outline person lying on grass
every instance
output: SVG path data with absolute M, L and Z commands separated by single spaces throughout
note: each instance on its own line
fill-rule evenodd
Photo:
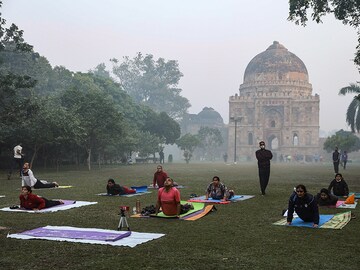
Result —
M 319 206 L 335 206 L 338 200 L 339 199 L 335 196 L 329 193 L 328 189 L 323 188 L 319 191 L 321 192 L 317 194 L 316 198 Z
M 185 213 L 189 211 L 190 210 L 192 206 L 191 204 L 187 204 L 181 205 L 180 202 L 180 193 L 178 189 L 173 186 L 174 180 L 168 177 L 165 181 L 164 183 L 164 187 L 160 188 L 158 192 L 156 208 L 155 209 L 155 214 L 156 216 L 159 212 L 161 206 L 161 208 L 163 213 L 168 216 L 175 216 L 180 217 L 180 215 Z
M 289 199 L 288 207 L 287 220 L 287 224 L 291 226 L 294 210 L 299 217 L 305 222 L 313 222 L 313 227 L 318 227 L 320 217 L 319 214 L 318 206 L 316 198 L 312 195 L 308 193 L 306 187 L 301 184 L 296 186 L 295 190 L 292 194 Z
M 109 179 L 106 187 L 108 196 L 109 195 L 119 195 L 132 194 L 136 193 L 136 190 L 134 189 L 129 188 L 125 186 L 120 186 L 120 185 L 115 183 L 114 179 Z
M 60 200 L 49 200 L 43 197 L 40 197 L 32 193 L 32 190 L 30 186 L 23 186 L 21 190 L 21 193 L 19 197 L 20 201 L 20 207 L 24 209 L 31 210 L 40 210 L 45 208 L 49 208 L 57 205 L 64 204 L 64 202 Z
M 57 187 L 60 185 L 56 182 L 48 182 L 43 180 L 39 180 L 35 178 L 33 173 L 31 169 L 30 168 L 29 163 L 24 163 L 22 173 L 22 186 L 28 186 L 32 187 L 36 189 L 47 188 L 52 188 Z
M 208 186 L 206 190 L 205 199 L 207 200 L 209 197 L 216 200 L 220 200 L 225 201 L 231 199 L 233 196 L 234 198 L 234 191 L 232 190 L 228 190 L 226 186 L 221 182 L 218 176 L 214 176 L 211 183 Z

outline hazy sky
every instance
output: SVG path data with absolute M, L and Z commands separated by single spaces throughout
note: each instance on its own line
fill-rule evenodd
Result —
M 124 0 L 4 0 L 1 12 L 8 23 L 14 23 L 24 30 L 25 39 L 35 50 L 48 59 L 52 66 L 61 65 L 72 71 L 86 72 L 103 62 L 111 70 L 110 58 L 120 59 L 124 56 L 134 57 L 136 53 L 153 54 L 156 59 L 160 57 L 170 60 L 177 60 L 184 76 L 180 81 L 181 95 L 189 99 L 191 106 L 189 113 L 199 113 L 203 107 L 212 107 L 222 115 L 224 122 L 228 123 L 228 98 L 238 92 L 247 65 L 252 58 L 267 49 L 274 41 L 278 41 L 301 59 L 307 67 L 314 94 L 320 94 L 320 129 L 327 131 L 342 129 L 349 130 L 345 120 L 346 109 L 354 96 L 338 96 L 339 89 L 359 80 L 359 73 L 352 61 L 357 43 L 356 30 L 337 21 L 330 15 L 325 16 L 323 25 L 309 22 L 307 27 L 298 26 L 288 20 L 288 0 Z

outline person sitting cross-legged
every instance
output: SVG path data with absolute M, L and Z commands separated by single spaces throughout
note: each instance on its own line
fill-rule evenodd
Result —
M 209 197 L 216 200 L 220 200 L 225 201 L 231 199 L 234 195 L 234 191 L 232 190 L 228 190 L 226 186 L 221 182 L 218 176 L 214 176 L 211 183 L 208 186 L 206 190 L 205 199 L 207 200 Z
M 348 196 L 349 194 L 349 190 L 348 186 L 343 177 L 341 173 L 337 173 L 335 176 L 335 179 L 332 180 L 328 188 L 329 192 L 333 192 L 334 195 L 339 196 Z

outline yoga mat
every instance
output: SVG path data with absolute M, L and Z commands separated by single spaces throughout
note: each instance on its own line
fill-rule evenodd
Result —
M 346 212 L 333 215 L 320 215 L 320 219 L 319 226 L 318 228 L 327 229 L 342 229 L 351 219 L 351 211 Z M 279 221 L 278 221 L 272 224 L 275 225 L 281 225 L 291 227 L 308 227 L 313 228 L 312 226 L 313 222 L 305 222 L 303 221 L 299 218 L 294 218 L 292 222 L 292 225 L 288 226 L 286 218 L 284 218 Z
M 74 187 L 70 185 L 63 186 L 59 185 L 61 186 L 50 188 L 39 188 L 41 189 L 32 188 L 32 190 L 38 190 L 36 191 L 40 190 L 42 190 L 46 189 L 44 190 L 55 189 L 61 189 L 70 188 Z
M 356 202 L 353 204 L 345 204 L 345 201 L 338 201 L 339 205 L 337 204 L 336 208 L 347 209 L 355 209 L 357 205 L 357 202 Z
M 47 208 L 39 210 L 28 210 L 19 208 L 17 209 L 10 209 L 10 207 L 7 207 L 0 209 L 0 211 L 16 212 L 35 213 L 44 213 L 55 212 L 63 210 L 66 210 L 79 207 L 95 204 L 97 204 L 97 202 L 78 201 L 62 200 L 65 203 L 60 205 L 59 205 L 49 208 Z
M 291 225 L 287 225 L 287 219 L 285 218 L 277 222 L 273 223 L 275 225 L 285 225 L 291 227 L 309 227 L 313 228 L 313 222 L 305 222 L 298 217 L 294 217 L 296 218 L 293 218 L 292 223 Z M 319 223 L 319 227 L 331 219 L 334 215 L 320 215 Z
M 123 238 L 127 237 L 131 235 L 131 231 L 122 232 L 118 233 L 101 231 L 91 231 L 72 229 L 53 229 L 45 227 L 41 227 L 21 233 L 21 234 L 35 237 L 55 237 L 60 238 L 81 239 L 88 240 L 111 241 L 116 241 Z
M 203 203 L 195 203 L 197 202 L 193 203 L 192 204 L 194 208 L 195 209 L 190 209 L 188 212 L 181 215 L 180 216 L 180 220 L 183 217 L 187 216 L 198 211 L 203 209 L 205 206 L 205 204 Z M 170 216 L 165 215 L 163 212 L 161 212 L 157 214 L 159 215 L 150 215 L 151 217 L 168 218 L 174 218 L 178 217 L 176 215 Z M 186 204 L 188 202 L 184 201 L 179 202 L 182 204 Z
M 157 185 L 155 188 L 154 188 L 152 184 L 146 187 L 149 189 L 158 189 Z M 177 185 L 179 186 L 173 186 L 178 189 L 182 189 L 186 187 L 182 185 Z
M 143 193 L 148 191 L 148 187 L 146 186 L 131 186 L 131 189 L 135 189 L 136 191 L 136 193 Z
M 182 219 L 190 221 L 193 221 L 201 218 L 206 215 L 210 212 L 211 212 L 214 206 L 215 205 L 206 205 L 203 209 L 189 215 L 182 218 Z
M 116 246 L 122 246 L 135 247 L 136 245 L 144 243 L 152 240 L 157 239 L 165 235 L 166 234 L 150 233 L 131 232 L 130 236 L 114 241 L 109 241 L 88 239 L 84 239 L 64 238 L 57 236 L 51 237 L 53 236 L 34 236 L 23 234 L 25 233 L 11 234 L 7 235 L 8 238 L 23 239 L 39 239 L 44 240 L 63 241 L 81 243 L 94 244 L 98 244 Z M 55 230 L 59 231 L 64 230 L 75 230 L 79 232 L 84 232 L 89 233 L 91 232 L 106 233 L 122 235 L 124 234 L 124 231 L 107 230 L 103 229 L 91 228 L 82 228 L 66 226 L 47 226 L 43 228 L 51 230 Z
M 130 197 L 139 196 L 151 193 L 151 191 L 147 191 L 147 192 L 136 193 L 132 194 L 116 195 L 112 195 L 105 193 L 99 193 L 95 195 L 99 196 L 103 196 L 116 197 Z
M 180 215 L 179 221 L 180 220 L 187 220 L 191 221 L 196 220 L 204 216 L 210 212 L 213 208 L 215 206 L 211 205 L 207 205 L 206 207 L 204 203 L 197 203 L 195 202 L 191 204 L 194 206 L 194 209 L 189 210 L 187 213 Z M 136 214 L 131 216 L 131 217 L 140 218 L 160 218 L 177 219 L 177 216 L 171 216 L 163 215 L 165 214 L 161 212 L 157 214 L 159 215 L 142 216 L 141 214 Z M 185 204 L 186 202 L 181 200 L 181 204 Z
M 217 204 L 229 204 L 230 202 L 234 202 L 246 200 L 255 197 L 252 195 L 235 195 L 234 197 L 227 201 L 216 200 L 211 198 L 205 199 L 205 195 L 203 196 L 201 196 L 189 199 L 188 202 L 199 202 Z

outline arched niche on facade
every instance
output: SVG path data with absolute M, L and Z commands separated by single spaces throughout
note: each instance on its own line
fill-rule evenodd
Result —
M 298 146 L 299 144 L 299 138 L 296 132 L 295 134 L 294 132 L 293 137 L 293 141 L 292 139 L 293 143 L 293 146 Z
M 253 145 L 254 144 L 253 139 L 253 134 L 254 133 L 250 132 L 248 134 L 248 145 Z

